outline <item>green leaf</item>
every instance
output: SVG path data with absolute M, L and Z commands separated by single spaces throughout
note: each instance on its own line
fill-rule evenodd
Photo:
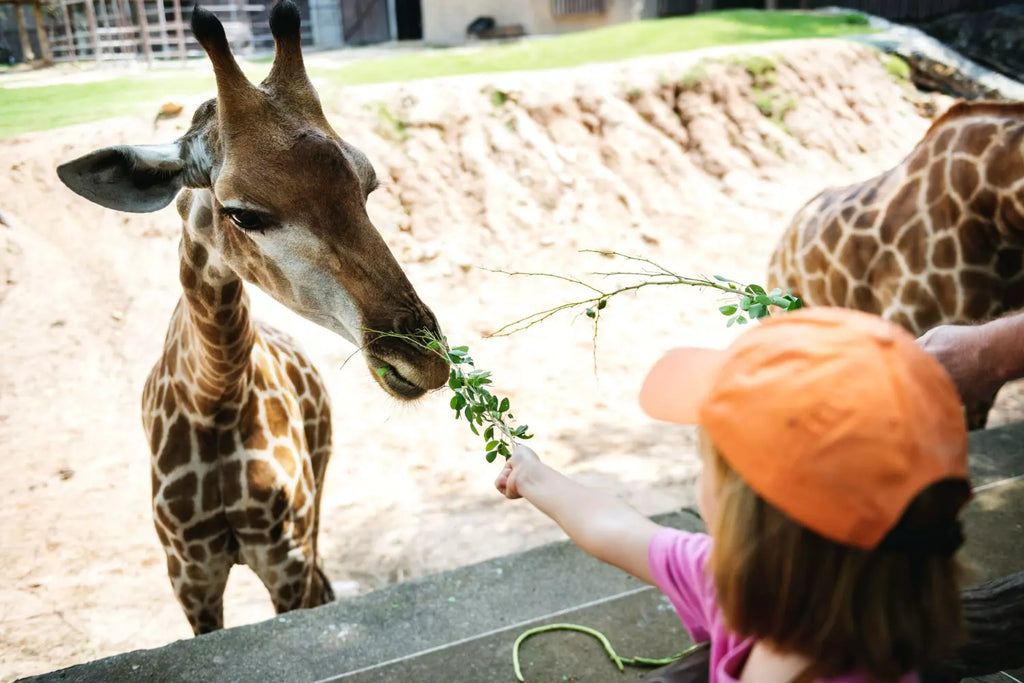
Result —
M 376 369 L 376 374 L 377 372 L 378 376 L 382 377 L 386 376 L 389 370 L 387 367 L 380 367 Z
M 737 316 L 737 323 L 741 325 L 744 325 L 748 323 L 748 319 L 742 316 Z
M 494 433 L 494 425 L 489 425 L 485 430 L 483 435 L 485 439 L 493 439 Z
M 508 398 L 503 398 L 497 410 L 502 413 L 506 412 L 510 407 L 510 402 Z
M 498 447 L 498 452 L 505 457 L 508 458 L 512 455 L 508 447 L 505 443 L 501 443 Z
M 772 302 L 772 298 L 765 294 L 759 294 L 754 298 L 755 302 L 764 306 L 770 305 Z
M 772 297 L 778 297 L 783 295 L 783 290 L 780 288 L 773 288 L 769 294 Z
M 488 441 L 485 447 L 488 451 L 495 450 L 501 442 L 494 440 L 490 440 L 492 441 Z
M 730 318 L 727 323 L 727 328 L 733 326 L 737 321 L 737 319 L 741 317 L 740 315 L 737 315 Z
M 740 299 L 739 305 L 741 310 L 745 311 L 749 310 L 749 309 L 753 302 L 751 298 L 747 296 L 745 296 Z
M 461 395 L 457 394 L 453 395 L 450 401 L 450 407 L 454 410 L 458 410 L 460 406 L 459 405 L 459 400 L 461 399 Z
M 596 318 L 596 313 L 594 309 L 592 308 L 587 308 L 585 312 L 585 313 L 587 317 L 592 319 Z
M 498 452 L 494 451 L 488 451 L 485 457 L 488 463 L 493 463 L 496 458 Z
M 792 300 L 784 296 L 773 296 L 771 299 L 771 303 L 777 306 L 784 308 L 788 308 Z
M 719 275 L 714 275 L 713 278 L 721 282 L 729 282 L 731 281 L 727 278 L 723 276 Z
M 606 307 L 608 302 L 607 299 L 603 298 L 598 301 L 597 306 L 597 310 L 602 310 Z
M 451 350 L 454 352 L 460 352 L 464 354 L 468 353 L 469 349 L 469 347 L 464 345 L 462 346 L 455 347 Z
M 737 309 L 737 305 L 733 304 L 728 305 L 720 306 L 719 310 L 723 315 L 730 316 L 736 313 Z
M 803 303 L 802 299 L 798 298 L 794 298 L 792 303 L 788 306 L 786 310 L 791 311 L 797 310 L 803 308 Z
M 748 315 L 753 319 L 758 319 L 764 317 L 769 313 L 767 307 L 759 303 L 755 303 L 757 304 L 752 305 L 748 311 Z
M 449 388 L 455 391 L 459 389 L 464 386 L 464 380 L 453 372 L 449 378 L 448 384 Z
M 471 419 L 469 422 L 469 426 L 471 430 L 475 435 L 479 436 L 480 434 L 473 422 Z M 467 418 L 468 420 L 468 415 Z
M 746 290 L 748 293 L 756 295 L 761 294 L 761 295 L 765 294 L 764 288 L 758 285 L 754 284 L 750 284 L 746 286 Z

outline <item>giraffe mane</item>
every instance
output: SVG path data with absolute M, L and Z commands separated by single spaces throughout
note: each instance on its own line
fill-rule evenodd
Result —
M 948 109 L 933 122 L 924 136 L 926 138 L 938 129 L 951 121 L 957 120 L 969 116 L 999 116 L 1008 118 L 1013 117 L 1024 117 L 1024 102 L 1008 102 L 984 100 L 980 101 L 958 101 Z

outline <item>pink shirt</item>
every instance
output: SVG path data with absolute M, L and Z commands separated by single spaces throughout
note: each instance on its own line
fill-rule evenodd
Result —
M 705 534 L 686 532 L 671 528 L 662 528 L 651 541 L 648 550 L 649 565 L 656 585 L 669 598 L 682 622 L 696 643 L 710 640 L 710 672 L 709 683 L 736 683 L 754 643 L 754 638 L 741 638 L 726 630 L 722 613 L 718 607 L 711 577 L 705 574 L 704 568 L 712 547 L 711 537 Z M 829 683 L 876 683 L 868 676 L 855 674 L 829 679 Z M 899 683 L 918 683 L 918 676 L 912 673 L 901 678 Z

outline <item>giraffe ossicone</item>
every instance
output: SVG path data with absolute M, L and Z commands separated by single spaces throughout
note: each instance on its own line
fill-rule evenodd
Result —
M 179 251 L 182 294 L 168 326 L 164 350 L 144 385 L 141 416 L 150 444 L 154 522 L 175 593 L 196 635 L 223 627 L 223 593 L 231 566 L 247 563 L 264 583 L 278 612 L 318 605 L 334 598 L 319 562 L 317 540 L 324 475 L 331 449 L 330 403 L 322 378 L 295 342 L 283 333 L 251 320 L 243 279 L 259 287 L 292 310 L 360 346 L 371 377 L 397 399 L 412 400 L 446 383 L 449 368 L 442 357 L 398 338 L 368 332 L 411 334 L 422 329 L 441 335 L 437 320 L 416 292 L 367 214 L 366 201 L 378 182 L 366 155 L 344 140 L 329 125 L 303 63 L 298 8 L 289 0 L 274 4 L 270 19 L 276 52 L 269 75 L 258 86 L 249 81 L 233 57 L 221 23 L 210 12 L 194 7 L 191 28 L 213 64 L 218 95 L 197 108 L 188 132 L 171 144 L 107 147 L 58 166 L 58 176 L 72 191 L 104 207 L 127 212 L 152 212 L 175 200 L 183 225 Z
M 810 305 L 830 305 L 860 309 L 893 320 L 917 336 L 940 324 L 964 324 L 982 321 L 1024 307 L 1024 103 L 958 102 L 936 120 L 908 156 L 894 167 L 861 183 L 822 191 L 797 212 L 770 259 L 768 286 L 786 288 Z M 984 426 L 994 398 L 967 407 L 968 426 L 973 429 Z

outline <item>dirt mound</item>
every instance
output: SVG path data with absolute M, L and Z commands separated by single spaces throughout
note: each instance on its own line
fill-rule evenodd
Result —
M 470 344 L 479 367 L 493 369 L 498 388 L 537 435 L 534 446 L 550 461 L 590 484 L 612 487 L 647 514 L 693 501 L 689 485 L 698 467 L 689 430 L 651 423 L 636 407 L 635 392 L 649 363 L 663 349 L 682 342 L 720 344 L 729 339 L 713 295 L 665 290 L 614 300 L 603 316 L 594 376 L 590 327 L 582 320 L 557 319 L 509 338 L 480 339 L 507 322 L 568 300 L 578 293 L 542 280 L 509 278 L 476 267 L 578 274 L 617 266 L 578 249 L 610 249 L 643 255 L 687 274 L 722 272 L 738 279 L 763 281 L 768 255 L 793 210 L 824 186 L 861 179 L 902 158 L 928 126 L 926 114 L 946 102 L 924 99 L 887 73 L 876 51 L 841 41 L 813 41 L 695 55 L 677 55 L 561 71 L 441 80 L 322 93 L 335 129 L 367 152 L 383 182 L 368 204 L 372 217 L 453 342 Z M 149 519 L 147 448 L 140 428 L 138 403 L 143 381 L 160 348 L 166 322 L 177 298 L 176 247 L 180 228 L 173 210 L 134 217 L 101 209 L 67 192 L 53 173 L 56 163 L 107 144 L 166 142 L 180 134 L 188 119 L 109 121 L 2 141 L 0 256 L 0 440 L 7 464 L 0 521 L 6 531 L 0 562 L 0 678 L 29 674 L 124 650 L 155 646 L 190 635 L 165 577 L 163 558 Z M 443 395 L 403 407 L 384 397 L 358 362 L 343 366 L 351 347 L 254 292 L 255 315 L 292 330 L 318 362 L 331 387 L 337 417 L 336 452 L 328 470 L 321 536 L 326 571 L 344 594 L 522 549 L 560 536 L 554 525 L 524 506 L 503 502 L 490 488 L 498 466 L 487 466 L 477 440 L 452 418 Z M 238 567 L 229 585 L 225 612 L 230 626 L 272 616 L 270 602 L 250 571 Z M 994 423 L 1009 415 L 1005 402 Z

